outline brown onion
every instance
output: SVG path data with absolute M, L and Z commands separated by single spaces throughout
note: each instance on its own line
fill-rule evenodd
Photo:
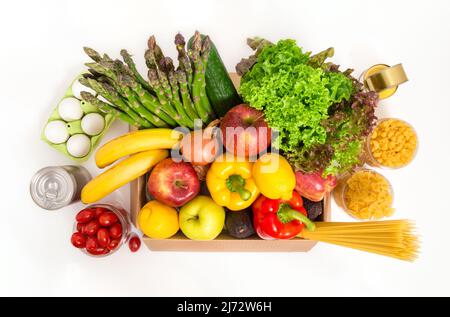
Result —
M 206 129 L 193 131 L 188 134 L 184 135 L 184 136 L 181 142 L 181 152 L 184 160 L 191 163 L 193 165 L 199 165 L 201 166 L 206 165 L 214 161 L 219 152 L 219 143 L 217 138 L 213 132 L 213 127 L 207 127 Z

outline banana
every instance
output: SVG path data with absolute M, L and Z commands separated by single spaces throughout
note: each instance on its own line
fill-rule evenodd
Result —
M 96 163 L 99 168 L 103 168 L 111 164 L 117 160 L 125 156 L 144 151 L 159 149 L 170 149 L 179 143 L 183 135 L 181 132 L 170 129 L 161 128 L 157 129 L 147 129 L 130 132 L 124 135 L 110 141 L 98 149 L 95 156 Z
M 115 165 L 93 179 L 82 188 L 81 197 L 82 202 L 86 204 L 95 202 L 103 198 L 115 190 L 127 183 L 143 175 L 151 169 L 151 168 L 170 154 L 167 150 L 151 150 L 135 154 Z

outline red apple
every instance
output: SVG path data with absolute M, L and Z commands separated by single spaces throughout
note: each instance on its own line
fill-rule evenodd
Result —
M 315 202 L 323 200 L 325 194 L 331 192 L 335 188 L 337 184 L 337 178 L 333 175 L 329 175 L 325 178 L 322 177 L 322 171 L 311 173 L 302 173 L 300 170 L 295 173 L 296 177 L 296 185 L 295 190 L 302 196 L 310 200 Z
M 244 157 L 255 156 L 265 150 L 269 145 L 271 141 L 271 130 L 265 121 L 263 112 L 255 109 L 246 104 L 240 104 L 228 111 L 221 122 L 221 128 L 223 143 L 227 150 L 237 156 Z
M 176 162 L 169 158 L 167 158 L 157 164 L 152 171 L 149 177 L 148 184 L 148 191 L 155 199 L 171 207 L 180 207 L 195 197 L 199 193 L 200 187 L 200 183 L 196 172 L 191 164 L 184 162 Z

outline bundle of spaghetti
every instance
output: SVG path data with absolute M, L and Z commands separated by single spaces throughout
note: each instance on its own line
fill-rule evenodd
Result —
M 415 225 L 412 221 L 406 220 L 391 220 L 387 221 L 374 221 L 354 223 L 348 222 L 317 222 L 315 231 L 311 231 L 303 230 L 299 236 L 305 239 L 313 240 L 342 246 L 408 261 L 413 262 L 418 256 L 420 243 L 416 233 Z

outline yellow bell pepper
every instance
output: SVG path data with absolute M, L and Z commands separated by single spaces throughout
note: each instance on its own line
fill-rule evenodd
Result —
M 263 195 L 271 199 L 275 199 L 290 200 L 296 184 L 295 174 L 292 168 L 286 159 L 280 155 L 275 153 L 267 153 L 260 157 L 253 165 L 253 177 L 256 185 Z
M 251 205 L 256 200 L 260 193 L 252 177 L 252 171 L 253 163 L 246 161 L 239 161 L 234 157 L 230 158 L 230 156 L 225 154 L 213 162 L 207 173 L 206 180 L 207 186 L 212 198 L 218 205 L 223 206 L 233 211 L 243 210 Z

